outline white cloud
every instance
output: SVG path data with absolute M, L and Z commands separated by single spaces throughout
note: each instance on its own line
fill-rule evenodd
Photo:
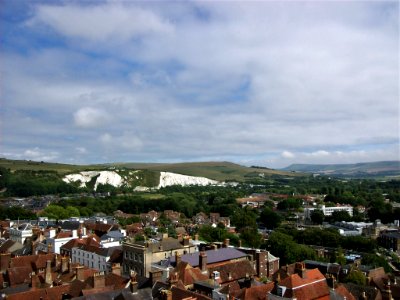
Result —
M 21 153 L 37 145 L 42 149 L 55 148 L 62 158 L 76 155 L 78 145 L 87 151 L 85 158 L 95 161 L 106 157 L 114 159 L 177 160 L 204 158 L 236 159 L 267 156 L 278 165 L 298 161 L 340 161 L 386 157 L 370 150 L 372 145 L 386 153 L 388 159 L 398 158 L 392 148 L 399 145 L 398 68 L 398 16 L 394 12 L 399 4 L 368 2 L 352 3 L 332 2 L 282 3 L 281 2 L 240 2 L 146 3 L 142 2 L 64 3 L 60 5 L 33 4 L 32 18 L 18 37 L 24 51 L 12 51 L 13 47 L 2 47 L 4 64 L 0 65 L 3 81 L 3 109 L 6 113 L 2 119 L 4 152 Z
M 42 5 L 38 6 L 34 19 L 27 23 L 33 26 L 40 24 L 45 24 L 50 26 L 65 36 L 72 38 L 78 38 L 87 41 L 107 43 L 111 41 L 127 41 L 135 37 L 147 34 L 165 34 L 173 31 L 173 26 L 166 20 L 161 19 L 158 15 L 151 11 L 132 5 L 123 5 L 115 3 L 109 3 L 91 6 L 68 5 L 60 6 L 52 6 Z
M 293 158 L 296 156 L 291 152 L 287 151 L 283 151 L 281 155 L 283 158 Z
M 83 107 L 74 113 L 74 122 L 76 126 L 84 128 L 90 128 L 102 126 L 106 125 L 105 123 L 109 122 L 110 117 L 106 112 L 101 109 L 89 107 Z
M 84 147 L 76 147 L 75 150 L 80 154 L 86 154 L 87 153 L 87 149 Z
M 59 158 L 59 153 L 58 153 L 54 151 L 44 151 L 39 148 L 40 147 L 36 147 L 31 149 L 26 149 L 22 155 L 20 156 L 24 158 L 37 161 L 53 161 Z

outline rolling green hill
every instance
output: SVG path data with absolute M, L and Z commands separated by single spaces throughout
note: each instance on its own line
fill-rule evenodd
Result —
M 139 170 L 145 170 L 157 172 L 163 171 L 181 174 L 191 176 L 198 176 L 220 181 L 245 181 L 249 179 L 274 176 L 300 176 L 301 174 L 277 170 L 257 168 L 248 167 L 228 162 L 200 162 L 178 163 L 116 163 L 89 165 L 74 165 L 54 163 L 28 161 L 24 160 L 11 160 L 2 158 L 0 161 L 0 167 L 4 167 L 13 171 L 19 170 L 48 171 L 55 171 L 61 175 L 78 172 L 86 170 L 106 170 L 112 168 Z
M 135 163 L 131 163 L 111 164 L 117 167 L 122 167 L 136 169 L 144 169 L 148 170 L 169 172 L 192 176 L 198 176 L 220 181 L 244 181 L 247 179 L 254 177 L 260 177 L 259 174 L 264 174 L 263 176 L 267 177 L 275 175 L 276 176 L 298 176 L 302 174 L 295 174 L 290 172 L 268 169 L 263 169 L 248 167 L 228 162 L 189 162 L 187 163 L 163 163 L 157 164 Z
M 396 176 L 400 176 L 400 161 L 383 161 L 379 162 L 360 163 L 354 164 L 294 164 L 287 167 L 281 170 L 307 173 L 311 173 L 325 175 L 329 175 L 349 177 L 375 177 Z

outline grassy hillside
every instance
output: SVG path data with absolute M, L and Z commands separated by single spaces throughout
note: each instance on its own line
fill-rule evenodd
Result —
M 96 169 L 101 169 L 105 166 L 91 165 L 75 165 L 55 163 L 43 162 L 39 162 L 27 160 L 13 160 L 2 158 L 0 158 L 0 167 L 3 167 L 12 171 L 21 170 L 44 171 L 55 171 L 61 174 L 76 172 L 91 169 L 91 170 Z
M 355 164 L 329 164 L 325 165 L 301 164 L 294 164 L 287 167 L 281 170 L 287 171 L 291 171 L 311 173 L 317 173 L 329 175 L 339 175 L 353 177 L 361 177 L 384 176 L 400 176 L 400 161 L 382 161 L 380 162 L 359 163 Z
M 176 173 L 191 176 L 199 176 L 220 181 L 244 181 L 247 179 L 261 178 L 260 175 L 265 177 L 276 176 L 300 176 L 300 174 L 276 170 L 255 168 L 247 167 L 228 162 L 202 162 L 180 163 L 171 164 L 165 163 L 114 163 L 99 165 L 74 165 L 54 163 L 28 161 L 24 160 L 16 160 L 0 159 L 0 166 L 11 170 L 12 171 L 18 170 L 49 171 L 57 171 L 60 175 L 64 174 L 78 172 L 86 170 L 106 170 L 113 167 L 135 170 L 146 170 L 150 171 L 146 178 L 153 183 L 155 172 L 163 171 Z
M 220 181 L 244 181 L 248 178 L 257 176 L 262 173 L 266 177 L 275 175 L 282 176 L 299 176 L 299 174 L 295 174 L 288 172 L 278 170 L 251 168 L 228 162 L 190 162 L 188 163 L 160 164 L 130 163 L 115 164 L 116 167 L 122 167 L 136 169 L 145 169 L 149 170 L 171 172 L 191 176 L 199 176 Z

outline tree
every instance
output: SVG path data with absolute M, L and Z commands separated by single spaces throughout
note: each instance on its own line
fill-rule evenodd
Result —
M 359 285 L 366 285 L 366 277 L 360 270 L 354 269 L 352 270 L 351 270 L 349 274 L 345 279 L 344 281 L 348 283 L 353 283 Z
M 244 208 L 239 208 L 236 210 L 231 218 L 231 222 L 236 226 L 237 230 L 239 230 L 245 227 L 248 227 L 257 228 L 257 224 L 256 222 L 257 214 L 250 208 L 246 207 Z
M 314 209 L 316 210 L 313 210 L 310 216 L 311 219 L 314 224 L 322 224 L 324 220 L 325 217 L 323 211 L 318 209 Z
M 250 227 L 245 227 L 240 230 L 240 238 L 243 242 L 244 245 L 247 246 L 254 248 L 259 248 L 262 242 L 262 238 L 261 234 L 258 233 L 257 229 Z
M 348 222 L 351 221 L 352 217 L 350 215 L 347 211 L 334 211 L 331 216 L 331 222 L 337 222 L 344 221 Z
M 277 227 L 281 224 L 282 220 L 281 216 L 277 213 L 272 210 L 271 208 L 267 207 L 261 212 L 260 217 L 260 222 L 265 225 L 268 229 L 273 229 Z

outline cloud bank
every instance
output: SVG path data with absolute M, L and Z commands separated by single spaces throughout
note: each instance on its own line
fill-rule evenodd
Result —
M 32 159 L 39 150 L 45 159 L 74 163 L 86 163 L 118 161 L 149 161 L 228 160 L 249 164 L 255 162 L 272 167 L 282 167 L 292 162 L 333 163 L 399 159 L 399 2 L 229 2 L 97 2 L 63 2 L 56 4 L 45 2 L 6 1 L 2 13 L 0 34 L 3 38 L 1 71 L 2 99 L 0 108 L 2 137 L 0 150 L 2 156 Z

